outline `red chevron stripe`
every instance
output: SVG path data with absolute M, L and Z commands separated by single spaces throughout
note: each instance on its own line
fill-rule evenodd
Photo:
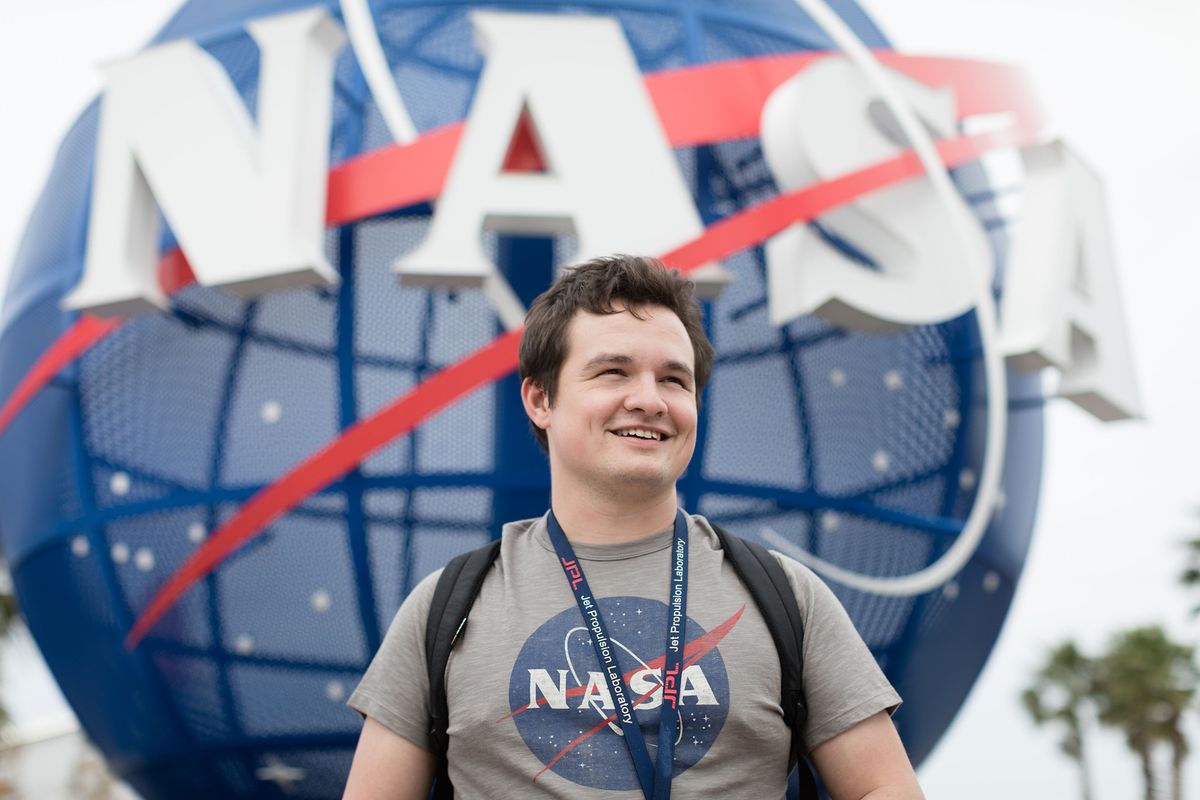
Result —
M 520 331 L 514 331 L 503 335 L 467 357 L 441 371 L 377 413 L 349 427 L 336 439 L 275 482 L 255 495 L 228 521 L 215 532 L 162 587 L 143 611 L 126 638 L 126 647 L 132 649 L 193 583 L 207 575 L 244 543 L 259 534 L 277 518 L 354 467 L 375 450 L 410 431 L 418 424 L 460 398 L 510 372 L 517 361 Z
M 4 431 L 26 404 L 63 368 L 74 361 L 81 354 L 122 324 L 122 318 L 103 319 L 85 314 L 78 318 L 75 323 L 54 342 L 24 377 L 0 410 L 0 434 Z

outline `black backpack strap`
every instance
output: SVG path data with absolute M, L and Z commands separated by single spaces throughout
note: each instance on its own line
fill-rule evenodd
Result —
M 448 800 L 453 797 L 453 789 L 448 776 L 448 703 L 445 688 L 445 673 L 451 649 L 466 626 L 469 614 L 486 576 L 500 551 L 501 540 L 497 539 L 482 547 L 456 556 L 445 567 L 436 585 L 427 620 L 425 643 L 430 696 L 431 727 L 430 735 L 437 766 L 433 790 L 430 796 L 434 800 Z
M 779 657 L 781 672 L 781 703 L 785 719 L 792 732 L 791 750 L 796 759 L 799 772 L 801 798 L 818 798 L 815 781 L 806 761 L 803 735 L 808 714 L 803 685 L 803 620 L 793 590 L 785 572 L 774 556 L 761 545 L 729 533 L 716 524 L 712 524 L 726 557 L 753 598 L 769 629 Z

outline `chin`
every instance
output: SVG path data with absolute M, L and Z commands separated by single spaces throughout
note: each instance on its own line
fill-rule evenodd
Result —
M 652 494 L 667 487 L 673 487 L 677 477 L 669 466 L 657 464 L 653 465 L 642 464 L 638 465 L 626 465 L 613 470 L 609 477 L 622 484 L 626 490 L 636 488 L 648 494 Z

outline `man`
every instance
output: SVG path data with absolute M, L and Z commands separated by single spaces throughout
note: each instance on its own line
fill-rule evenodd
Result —
M 690 284 L 651 259 L 620 256 L 589 261 L 566 272 L 530 309 L 520 351 L 523 402 L 536 436 L 551 460 L 551 511 L 541 518 L 506 524 L 500 553 L 475 602 L 470 624 L 453 650 L 445 673 L 449 708 L 449 774 L 458 796 L 470 798 L 659 798 L 667 788 L 681 797 L 779 798 L 785 791 L 791 737 L 780 707 L 780 665 L 769 631 L 744 585 L 730 567 L 707 520 L 677 511 L 676 482 L 694 454 L 700 393 L 710 374 L 713 355 Z M 889 714 L 900 703 L 834 596 L 809 570 L 780 555 L 804 619 L 804 688 L 809 712 L 803 735 L 809 757 L 834 799 L 906 800 L 923 797 Z M 370 668 L 348 703 L 366 718 L 346 790 L 346 798 L 426 798 L 433 775 L 424 634 L 436 574 L 419 583 L 401 608 Z

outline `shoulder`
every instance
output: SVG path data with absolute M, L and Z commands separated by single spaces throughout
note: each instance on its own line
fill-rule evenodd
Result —
M 437 588 L 447 567 L 445 566 L 432 572 L 420 581 L 412 590 L 397 613 L 392 625 L 405 624 L 411 625 L 418 622 L 423 626 L 437 595 Z M 534 543 L 537 532 L 544 529 L 544 516 L 506 523 L 502 528 L 501 548 L 491 563 L 499 566 L 500 561 L 507 555 L 511 556 L 522 548 Z M 456 558 L 478 552 L 486 552 L 496 544 L 493 540 L 454 556 L 447 562 L 447 566 Z M 484 567 L 490 569 L 490 563 Z
M 508 522 L 503 525 L 502 530 L 502 539 L 506 541 L 524 538 L 535 534 L 537 530 L 545 526 L 546 514 L 541 516 Z
M 793 558 L 763 545 L 782 568 L 800 602 L 813 599 L 815 595 L 822 594 L 820 599 L 823 603 L 828 600 L 837 601 L 822 579 L 809 568 Z M 693 514 L 688 516 L 691 524 L 690 530 L 694 536 L 698 535 L 714 549 L 721 549 L 721 543 L 714 524 L 703 515 Z M 735 536 L 747 542 L 754 540 L 725 530 L 725 536 Z
M 427 750 L 431 748 L 428 732 L 429 706 L 429 686 L 425 663 L 425 639 L 426 623 L 434 589 L 442 571 L 438 570 L 422 579 L 408 595 L 393 618 L 386 634 L 347 704 L 365 717 L 372 718 L 394 733 Z
M 804 629 L 815 633 L 817 637 L 828 635 L 838 638 L 849 638 L 858 639 L 858 635 L 841 602 L 834 592 L 818 574 L 794 558 L 775 550 L 766 548 L 782 570 L 791 588 L 801 615 Z M 693 531 L 711 538 L 713 548 L 720 550 L 721 546 L 715 527 L 710 521 L 699 515 L 692 515 Z M 806 650 L 812 637 L 805 636 Z M 748 542 L 754 541 L 746 537 L 738 537 Z
M 445 568 L 440 568 L 435 570 L 418 582 L 413 588 L 405 599 L 393 622 L 393 626 L 402 617 L 418 618 L 422 620 L 427 616 L 437 584 Z
M 798 599 L 820 603 L 834 603 L 840 607 L 841 603 L 825 581 L 810 568 L 794 558 L 776 550 L 768 550 L 784 570 Z
M 721 550 L 721 545 L 714 524 L 704 516 L 699 514 L 686 514 L 689 525 L 689 535 L 693 545 L 701 542 L 710 549 Z

